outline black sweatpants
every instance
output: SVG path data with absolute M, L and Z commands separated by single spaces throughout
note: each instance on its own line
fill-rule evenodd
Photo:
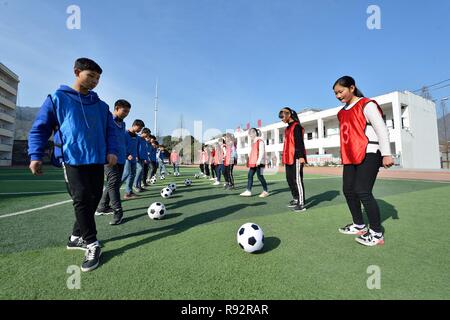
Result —
M 124 164 L 117 164 L 112 167 L 105 166 L 106 185 L 104 189 L 102 197 L 98 206 L 97 211 L 102 211 L 106 209 L 111 208 L 117 212 L 123 212 L 121 202 L 120 195 L 121 179 L 123 174 L 124 168 Z
M 303 180 L 303 169 L 304 165 L 300 163 L 300 159 L 295 159 L 294 164 L 285 166 L 286 174 L 286 178 L 292 194 L 294 200 L 298 200 L 300 205 L 304 205 L 305 201 L 305 192 Z
M 215 164 L 212 163 L 211 166 L 211 176 L 212 178 L 216 178 L 216 168 Z
M 363 225 L 365 224 L 363 218 L 361 204 L 363 205 L 366 213 L 367 213 L 370 226 L 371 229 L 376 232 L 382 232 L 380 212 L 379 207 L 372 193 L 373 187 L 382 162 L 382 157 L 379 151 L 378 153 L 367 153 L 365 158 L 361 164 L 357 165 L 344 165 L 343 178 L 343 192 L 352 215 L 354 224 Z
M 151 170 L 150 177 L 153 178 L 151 177 L 155 176 L 158 168 L 158 162 L 154 161 L 152 161 L 150 162 Z
M 225 168 L 224 173 L 225 180 L 229 185 L 234 186 L 234 181 L 233 170 L 234 166 L 232 163 L 231 165 L 225 166 L 223 167 Z
M 206 176 L 209 177 L 210 175 L 210 173 L 209 164 L 205 163 L 204 165 L 205 171 Z
M 104 176 L 104 165 L 91 165 L 75 166 L 65 165 L 64 170 L 69 193 L 73 201 L 73 205 L 75 213 L 75 221 L 72 234 L 74 236 L 80 236 L 89 244 L 93 243 L 97 241 L 96 237 L 97 233 L 95 219 L 95 212 L 102 195 Z
M 146 163 L 144 163 L 143 169 L 142 184 L 145 186 L 147 186 L 147 181 L 150 165 L 148 162 Z

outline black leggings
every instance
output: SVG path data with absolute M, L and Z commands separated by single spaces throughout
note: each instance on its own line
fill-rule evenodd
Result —
M 380 152 L 376 153 L 367 153 L 363 162 L 358 165 L 344 165 L 343 178 L 343 191 L 353 218 L 353 223 L 359 225 L 365 225 L 362 213 L 361 204 L 363 205 L 366 213 L 367 213 L 370 226 L 371 229 L 376 232 L 382 232 L 380 212 L 379 207 L 372 193 L 373 187 L 382 162 L 382 158 Z

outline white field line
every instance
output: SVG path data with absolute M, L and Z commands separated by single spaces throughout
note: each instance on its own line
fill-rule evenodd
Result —
M 27 195 L 44 194 L 61 193 L 67 193 L 67 191 L 42 191 L 40 192 L 16 192 L 4 193 L 0 193 L 0 196 L 5 195 Z
M 42 210 L 56 206 L 72 202 L 72 200 L 65 200 L 67 201 L 63 201 L 47 205 L 42 207 L 26 210 L 14 213 L 7 214 L 3 215 L 0 216 L 0 219 L 14 216 L 21 215 L 37 211 Z

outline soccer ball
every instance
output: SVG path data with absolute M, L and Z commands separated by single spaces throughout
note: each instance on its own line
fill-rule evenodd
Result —
M 172 192 L 176 191 L 176 184 L 175 183 L 171 183 L 168 185 L 168 189 L 169 187 L 172 191 Z
M 263 231 L 257 224 L 253 223 L 246 223 L 240 227 L 237 233 L 237 241 L 240 247 L 246 252 L 251 253 L 259 251 L 263 248 L 264 244 L 264 235 Z
M 161 190 L 161 195 L 163 198 L 167 198 L 171 197 L 172 193 L 172 190 L 169 188 L 167 187 Z
M 186 179 L 184 182 L 185 186 L 191 186 L 192 185 L 192 181 L 190 179 Z
M 163 204 L 159 202 L 154 202 L 156 203 L 151 204 L 147 211 L 149 218 L 153 219 L 154 220 L 158 220 L 164 218 L 164 217 L 166 213 L 167 212 L 165 207 L 164 204 Z
M 195 179 L 199 179 L 200 177 L 200 173 L 199 175 L 198 173 L 194 175 Z
M 155 176 L 153 176 L 150 180 L 150 184 L 152 184 L 152 185 L 156 183 L 156 181 L 157 181 Z
M 162 174 L 160 177 L 161 180 L 164 180 L 165 178 L 164 174 L 163 176 Z

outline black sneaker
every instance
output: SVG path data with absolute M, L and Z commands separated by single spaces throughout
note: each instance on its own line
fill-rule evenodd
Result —
M 97 211 L 95 213 L 96 216 L 108 215 L 112 215 L 114 212 L 115 211 L 111 208 L 108 208 L 104 209 L 97 209 Z
M 116 212 L 113 217 L 113 219 L 110 223 L 110 225 L 118 225 L 122 223 L 123 217 L 123 213 L 121 212 Z
M 298 204 L 293 208 L 294 213 L 295 212 L 304 212 L 306 211 L 306 207 L 304 205 Z
M 96 269 L 98 266 L 100 261 L 101 249 L 99 245 L 95 245 L 88 248 L 85 255 L 84 260 L 81 266 L 81 271 L 86 272 Z
M 69 250 L 82 250 L 86 251 L 87 250 L 87 246 L 85 241 L 80 237 L 73 241 L 72 242 L 70 236 L 66 248 Z
M 298 200 L 294 199 L 295 200 L 291 200 L 290 202 L 287 206 L 290 208 L 295 208 L 298 204 Z

